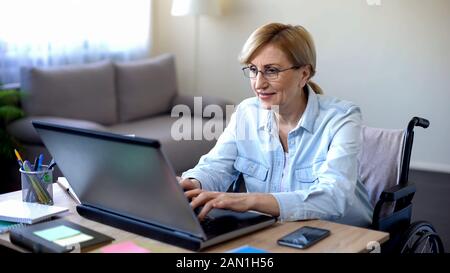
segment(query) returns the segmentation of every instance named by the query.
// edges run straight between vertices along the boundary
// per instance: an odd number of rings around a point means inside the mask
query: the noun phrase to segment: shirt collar
[[[298,127],[302,127],[306,130],[311,133],[313,133],[315,121],[316,121],[319,110],[319,105],[318,98],[316,93],[310,89],[308,85],[306,85],[306,91],[308,95],[308,99],[306,107],[300,120],[299,119],[299,123],[294,130],[298,129]]]
[[[318,98],[314,91],[312,91],[307,84],[306,86],[306,91],[308,95],[308,99],[306,107],[304,112],[302,116],[294,130],[297,130],[300,126],[309,132],[313,134],[314,125],[319,109],[318,102]],[[264,109],[260,106],[259,99],[258,102],[258,108],[259,120],[258,129],[263,129],[270,132],[273,126],[274,126],[274,122],[273,111]]]

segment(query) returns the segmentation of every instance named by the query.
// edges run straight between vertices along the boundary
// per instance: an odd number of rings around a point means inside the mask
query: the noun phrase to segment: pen
[[[70,188],[65,185],[64,184],[60,179],[56,179],[58,180],[56,181],[59,185],[69,196],[70,197],[78,204],[80,204],[79,200],[78,199],[75,195],[70,189]]]
[[[51,196],[49,194],[46,189],[42,187],[38,180],[37,182],[35,177],[33,175],[29,174],[28,176],[40,202],[43,204],[53,204]],[[26,159],[23,164],[23,167],[26,172],[32,172],[31,165]]]
[[[34,177],[30,176],[32,175],[27,175],[28,179],[27,179],[30,184],[30,189],[34,192],[36,197],[38,198],[39,202],[44,203],[44,198],[41,192],[37,187],[35,183],[36,183]],[[30,172],[31,170],[30,166],[28,161],[24,161],[22,166],[23,170],[23,171]]]
[[[34,165],[34,171],[37,171],[38,169],[38,157],[35,157],[34,163],[33,167]]]
[[[38,158],[37,166],[35,166],[36,171],[40,171],[41,169],[44,157],[43,154],[40,154]]]
[[[56,164],[55,160],[52,158],[52,159],[48,165],[48,169],[53,169],[53,168]]]
[[[27,176],[31,185],[31,188],[36,195],[39,201],[40,202],[44,204],[53,204],[52,198],[49,194],[46,189],[42,188],[40,184],[32,174],[27,174]],[[22,170],[28,172],[32,172],[33,170],[31,165],[29,161],[25,160],[23,162],[22,158],[19,153],[15,148],[14,152],[17,158],[17,160]],[[38,159],[38,163],[39,165],[39,161]]]

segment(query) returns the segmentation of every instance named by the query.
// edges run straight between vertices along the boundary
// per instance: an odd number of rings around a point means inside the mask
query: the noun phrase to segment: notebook
[[[114,240],[112,237],[106,235],[64,219],[55,220],[44,222],[33,225],[15,228],[10,231],[10,241],[15,244],[31,250],[32,252],[55,253],[72,252],[76,250],[85,251],[102,246],[109,243]]]
[[[5,233],[9,231],[14,228],[19,227],[26,224],[24,224],[15,222],[5,221],[1,221],[0,219],[0,234]]]
[[[68,211],[68,208],[56,206],[42,205],[44,204],[23,202],[18,200],[9,200],[0,202],[0,220],[5,221],[21,223],[29,224],[33,224],[44,220],[61,213]]]

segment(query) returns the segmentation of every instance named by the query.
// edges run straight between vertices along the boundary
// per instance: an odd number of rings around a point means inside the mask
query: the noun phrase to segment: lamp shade
[[[221,9],[219,0],[173,0],[171,12],[172,16],[181,16],[192,15],[196,16],[201,15],[205,15],[216,16],[221,15]]]

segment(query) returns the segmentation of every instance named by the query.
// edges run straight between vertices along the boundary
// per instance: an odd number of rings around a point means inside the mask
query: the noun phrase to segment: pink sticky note
[[[130,241],[127,241],[119,243],[110,245],[102,248],[100,252],[107,253],[150,253],[150,251],[146,249],[141,247]]]

